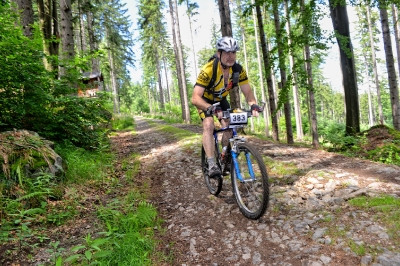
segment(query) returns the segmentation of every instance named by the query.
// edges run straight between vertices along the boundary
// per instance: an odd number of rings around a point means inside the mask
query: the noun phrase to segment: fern
[[[51,193],[48,191],[36,191],[38,192],[33,192],[26,195],[22,196],[17,199],[16,200],[16,201],[20,201],[27,200],[37,197],[44,196],[44,195],[48,195]]]
[[[152,226],[157,215],[157,212],[154,206],[151,204],[147,202],[143,201],[140,201],[137,208],[137,216],[138,222],[140,227],[147,227]]]

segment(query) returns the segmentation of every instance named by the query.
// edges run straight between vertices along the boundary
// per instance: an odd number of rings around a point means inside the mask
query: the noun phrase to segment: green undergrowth
[[[346,136],[344,133],[344,125],[332,125],[324,129],[322,135],[323,139],[322,144],[325,150],[341,153],[351,157],[357,157],[387,164],[400,165],[400,132],[390,127],[382,125],[374,126],[354,136]]]
[[[112,126],[113,130],[134,130],[135,126],[135,124],[133,116],[121,114],[121,115],[116,116],[112,121]]]
[[[56,144],[55,151],[62,157],[65,168],[65,172],[62,178],[56,179],[47,173],[32,179],[23,178],[21,183],[11,189],[5,181],[0,184],[0,246],[4,252],[0,259],[1,265],[16,261],[22,261],[26,263],[34,263],[34,255],[39,248],[47,251],[51,258],[51,265],[153,265],[152,261],[166,261],[167,259],[155,251],[157,244],[154,235],[156,231],[162,231],[161,225],[162,221],[158,218],[156,208],[147,201],[147,191],[137,187],[136,180],[140,167],[140,158],[138,154],[128,154],[125,158],[119,159],[120,164],[116,164],[117,159],[110,146],[110,142],[105,142],[97,149],[86,150],[75,146],[68,142]],[[58,227],[67,228],[82,217],[91,221],[92,228],[87,235],[75,235],[79,241],[72,247],[67,246],[61,240],[60,236],[52,233],[59,231]],[[113,124],[120,130],[134,130],[134,122],[132,117],[120,117],[114,119]],[[7,195],[3,192],[5,188],[14,193]],[[87,210],[98,208],[95,213],[88,213]],[[149,187],[144,183],[142,187]],[[120,166],[117,170],[116,165]]]
[[[181,129],[176,127],[165,124],[160,124],[150,120],[149,119],[148,123],[157,130],[168,134],[166,136],[174,138],[178,143],[186,149],[188,150],[192,150],[199,149],[199,147],[201,147],[202,140],[201,135],[188,130]]]
[[[267,169],[269,177],[271,183],[275,183],[283,185],[288,184],[292,184],[294,181],[292,177],[295,176],[301,176],[305,174],[304,170],[299,169],[295,163],[288,162],[284,162],[273,160],[272,158],[264,156],[264,161],[267,167]]]
[[[400,252],[400,198],[383,194],[378,196],[363,196],[350,199],[348,202],[352,209],[360,210],[368,215],[373,220],[374,220],[381,225],[389,236],[390,246],[393,251]],[[340,208],[332,211],[321,211],[320,215],[322,218],[319,222],[319,227],[326,228],[325,234],[324,235],[325,239],[330,239],[333,245],[337,244],[339,240],[344,241],[349,248],[355,253],[360,256],[363,256],[369,254],[375,257],[382,252],[382,248],[379,247],[379,243],[359,242],[350,239],[347,235],[351,229],[343,219],[339,224],[337,218],[338,217],[342,217],[343,213],[343,212],[349,212]],[[347,220],[347,222],[353,223],[352,220]],[[371,233],[364,231],[364,233],[371,234]]]
[[[152,265],[153,258],[159,256],[153,254],[156,246],[156,242],[154,236],[155,229],[161,229],[160,225],[162,221],[157,218],[157,212],[155,207],[145,201],[140,193],[132,192],[123,197],[115,199],[105,205],[98,208],[97,215],[105,223],[106,231],[98,232],[94,238],[89,234],[84,237],[82,243],[71,248],[68,256],[64,259],[57,258],[61,263],[63,262],[69,265]]]
[[[356,207],[361,209],[367,212],[378,222],[384,225],[391,239],[394,243],[396,247],[400,247],[400,198],[389,195],[382,195],[375,197],[369,197],[365,196],[359,197],[349,200],[349,204]]]

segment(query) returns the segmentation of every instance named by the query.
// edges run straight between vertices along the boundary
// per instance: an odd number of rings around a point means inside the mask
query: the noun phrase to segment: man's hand
[[[216,116],[217,116],[218,119],[222,119],[222,108],[220,106],[216,106],[212,105],[211,106],[207,108],[206,112],[208,115],[212,114]]]
[[[252,116],[258,117],[258,113],[261,112],[263,112],[263,107],[261,107],[256,104],[252,104],[251,107],[252,112]]]

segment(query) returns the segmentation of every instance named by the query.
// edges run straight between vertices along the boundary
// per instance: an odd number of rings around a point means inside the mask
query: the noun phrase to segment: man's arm
[[[251,106],[253,104],[257,104],[255,99],[254,94],[251,88],[249,83],[247,83],[240,86],[240,87],[246,99],[247,103]]]
[[[242,91],[245,96],[247,102],[250,106],[254,104],[257,104],[254,94],[249,84],[250,83],[248,83],[240,86]],[[253,110],[252,113],[253,116],[258,117],[258,112],[257,110]]]
[[[195,85],[191,101],[193,105],[195,105],[198,109],[205,110],[209,107],[212,105],[208,103],[202,98],[202,97],[204,93],[205,90],[206,89],[198,85]]]

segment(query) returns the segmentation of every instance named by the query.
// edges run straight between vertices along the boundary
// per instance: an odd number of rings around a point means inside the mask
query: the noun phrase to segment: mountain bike
[[[217,129],[213,132],[215,148],[215,159],[222,172],[227,165],[231,167],[230,172],[232,186],[236,201],[242,214],[249,219],[259,219],[265,212],[268,206],[269,198],[269,182],[266,167],[261,155],[255,147],[246,141],[246,139],[238,135],[238,129],[246,126],[248,122],[248,118],[252,117],[252,110],[247,110],[235,109],[233,110],[229,109],[223,112],[223,119],[230,118],[230,123],[228,127]],[[210,193],[217,196],[221,192],[223,181],[222,175],[210,177],[208,174],[208,168],[207,157],[203,146],[202,149],[202,170],[206,185]],[[221,157],[221,152],[219,147],[218,134],[228,130],[232,130],[232,136],[229,141],[226,158],[222,161]],[[219,103],[213,104],[218,105]]]

